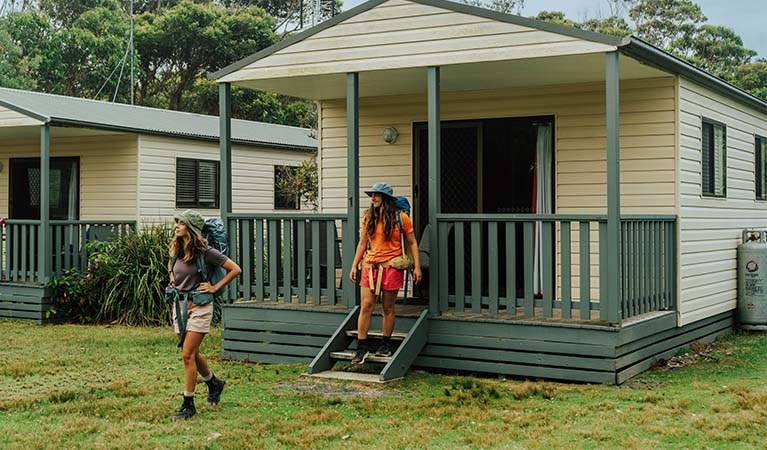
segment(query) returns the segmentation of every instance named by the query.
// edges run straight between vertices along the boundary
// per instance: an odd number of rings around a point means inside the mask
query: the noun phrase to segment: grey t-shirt
[[[174,279],[176,289],[180,292],[187,292],[196,289],[202,281],[202,277],[197,268],[196,260],[189,263],[184,263],[181,259],[177,259],[173,268]],[[214,248],[210,247],[205,251],[204,258],[206,265],[212,265],[218,267],[223,265],[227,260],[226,256]]]

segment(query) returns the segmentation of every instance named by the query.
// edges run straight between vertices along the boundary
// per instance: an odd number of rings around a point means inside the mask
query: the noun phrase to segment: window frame
[[[280,211],[300,211],[301,207],[300,200],[295,200],[295,204],[285,206],[277,202],[281,201],[287,197],[279,193],[278,178],[278,169],[280,170],[288,168],[295,174],[299,166],[297,166],[286,164],[273,164],[273,184],[274,188],[273,197],[273,209]]]
[[[701,196],[708,198],[727,198],[727,163],[728,159],[727,146],[727,126],[725,123],[712,119],[706,117],[702,117],[701,124]],[[723,136],[723,153],[724,165],[722,168],[722,195],[717,195],[715,191],[716,168],[715,161],[716,154],[715,149],[715,131],[716,127],[721,127]],[[710,138],[711,145],[710,152],[710,160],[709,165],[711,172],[709,176],[711,190],[707,192],[707,187],[704,181],[703,162],[706,155],[706,150],[703,145],[705,129],[705,125],[710,125],[712,134]]]
[[[755,133],[754,138],[754,156],[755,178],[755,200],[760,201],[767,201],[767,189],[760,193],[760,188],[763,183],[762,182],[767,175],[767,158],[762,159],[760,155],[760,146],[767,146],[767,137]]]
[[[197,158],[192,158],[176,157],[175,204],[176,208],[220,209],[220,161],[216,160]],[[214,163],[215,171],[215,199],[212,205],[209,203],[202,204],[200,200],[200,162],[210,163]],[[191,202],[179,200],[179,169],[181,161],[193,162],[195,166],[194,173],[194,184],[195,200]]]

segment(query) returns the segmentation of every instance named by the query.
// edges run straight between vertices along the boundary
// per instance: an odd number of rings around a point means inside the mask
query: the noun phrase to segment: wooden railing
[[[514,316],[592,320],[592,310],[598,311],[597,317],[607,321],[607,309],[599,302],[607,297],[606,286],[607,275],[606,254],[607,220],[605,216],[441,214],[438,218],[440,257],[437,269],[440,282],[440,311],[504,314]]]
[[[343,297],[341,282],[343,271],[337,274],[337,269],[342,269],[341,248],[341,232],[346,222],[346,215],[296,213],[292,214],[233,214],[229,216],[230,254],[240,265],[243,271],[237,283],[236,292],[230,294],[228,299],[240,298],[247,300],[293,303],[332,304],[341,304]],[[343,261],[348,265],[352,261]]]
[[[53,250],[52,269],[54,276],[58,276],[64,271],[68,269],[83,271],[87,269],[89,250],[86,244],[93,241],[107,241],[125,236],[127,233],[135,231],[135,221],[51,221],[52,245]]]
[[[622,310],[624,319],[653,311],[672,310],[676,309],[676,278],[677,274],[676,249],[676,220],[674,216],[623,216],[621,223],[621,274]]]
[[[103,241],[120,237],[135,229],[135,221],[51,221],[50,227],[51,237],[51,276],[56,276],[68,269],[83,271],[87,269],[89,252],[87,243],[93,241]],[[8,220],[4,223],[2,240],[0,240],[0,274],[4,281],[44,283],[46,276],[41,274],[39,261],[40,241],[39,231],[40,220]]]
[[[39,235],[40,222],[33,220],[7,220],[1,230],[3,235],[0,244],[0,264],[3,268],[0,272],[3,280],[21,282],[41,282],[38,269]]]

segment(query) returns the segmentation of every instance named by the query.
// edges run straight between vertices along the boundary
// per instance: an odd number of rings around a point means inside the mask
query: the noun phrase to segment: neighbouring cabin
[[[87,242],[120,236],[142,226],[171,222],[175,212],[189,208],[198,209],[206,216],[219,216],[220,186],[224,168],[220,161],[218,118],[200,115],[8,89],[0,89],[0,217],[2,221],[0,247],[0,317],[43,320],[50,305],[49,293],[44,286],[47,280],[67,269],[85,270],[88,259]],[[231,197],[235,210],[267,212],[300,211],[301,205],[292,198],[286,198],[277,188],[280,176],[311,157],[317,142],[306,129],[244,121],[233,121],[233,165]],[[48,215],[41,215],[43,204],[48,204]]]
[[[410,367],[430,368],[602,383],[621,383],[695,340],[708,341],[732,329],[736,302],[736,250],[742,229],[767,227],[765,168],[767,155],[767,103],[636,38],[617,38],[440,0],[372,0],[211,75],[219,82],[224,119],[231,107],[230,85],[311,99],[318,102],[320,215],[232,213],[229,205],[221,205],[244,271],[224,311],[223,356],[257,362],[309,363],[310,375],[383,381],[403,377]],[[401,343],[392,357],[373,360],[381,372],[362,376],[342,365],[356,345],[357,289],[347,278],[366,201],[363,189],[381,179],[410,199],[427,280],[403,297],[394,338]],[[222,123],[222,156],[231,152],[226,119]]]

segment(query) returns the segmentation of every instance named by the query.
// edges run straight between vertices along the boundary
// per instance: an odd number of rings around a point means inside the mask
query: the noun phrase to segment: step
[[[349,372],[334,370],[330,370],[314,374],[305,374],[305,375],[318,378],[360,382],[371,383],[385,383],[392,380],[382,381],[379,374],[362,373],[354,372]]]
[[[381,339],[383,338],[383,332],[380,330],[368,330],[368,338]],[[401,341],[405,339],[408,333],[403,332],[399,332],[395,331],[390,338],[395,341]],[[358,333],[357,330],[350,330],[346,332],[346,336],[357,338]]]
[[[355,351],[342,351],[340,352],[333,352],[330,354],[331,358],[339,360],[346,360],[351,361],[354,356]],[[385,364],[391,361],[393,357],[380,357],[372,354],[367,357],[365,361],[368,362],[381,363]]]

